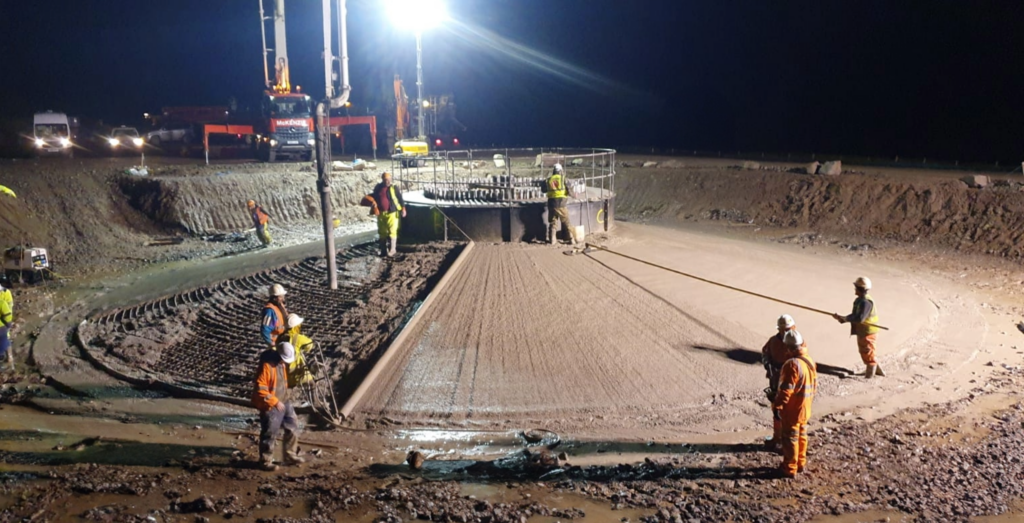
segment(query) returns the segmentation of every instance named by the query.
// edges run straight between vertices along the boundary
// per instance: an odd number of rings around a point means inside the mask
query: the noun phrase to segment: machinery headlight
[[[143,138],[139,137],[137,137],[132,139],[132,143],[136,146],[139,147],[143,146],[144,142]]]
[[[276,146],[278,142],[277,141],[276,139],[272,139],[269,142],[271,147],[272,146]]]
[[[45,146],[45,142],[44,140],[40,138],[36,138],[35,141],[35,145],[40,148]]]
[[[60,140],[60,144],[65,148],[70,147],[71,143],[69,139],[65,137],[61,137]]]
[[[108,138],[108,142],[111,147],[117,147],[119,144],[119,140],[115,138]]]
[[[315,145],[315,139],[313,138],[311,138],[307,140],[308,145],[312,146]]]

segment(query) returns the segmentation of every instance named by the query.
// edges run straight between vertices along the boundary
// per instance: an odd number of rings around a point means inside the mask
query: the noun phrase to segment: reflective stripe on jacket
[[[852,313],[846,319],[851,323],[851,334],[859,336],[865,336],[877,333],[882,330],[875,326],[879,324],[879,319],[877,311],[877,306],[870,295],[866,294],[862,297],[859,297],[854,301]]]
[[[263,413],[273,408],[287,397],[287,365],[281,360],[280,356],[276,351],[271,349],[263,352],[260,357],[260,366],[255,379],[252,400],[253,406]]]
[[[269,344],[275,344],[278,336],[285,332],[285,328],[284,315],[280,308],[274,304],[268,302],[265,306],[263,313],[261,332],[264,341]]]
[[[547,180],[546,184],[547,190],[546,196],[550,199],[566,198],[567,193],[564,184],[564,180],[562,174],[552,174]]]
[[[816,388],[817,380],[816,364],[807,356],[806,351],[801,350],[799,356],[791,358],[783,365],[779,380],[779,389],[773,404],[773,410],[781,412],[781,418],[784,425],[805,424],[811,416],[811,408]]]
[[[251,211],[251,215],[254,225],[254,226],[265,225],[269,220],[270,216],[263,210],[261,206],[257,206]]]
[[[382,182],[374,187],[372,194],[381,213],[402,211],[404,201],[400,190],[395,185],[387,186]]]

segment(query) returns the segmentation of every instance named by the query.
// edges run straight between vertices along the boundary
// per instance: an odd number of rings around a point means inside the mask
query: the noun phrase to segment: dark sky
[[[684,149],[918,156],[963,161],[1019,161],[1024,158],[1020,128],[1024,118],[1024,1],[865,0],[769,1],[760,0],[447,0],[454,22],[424,34],[426,92],[455,92],[467,143],[517,145],[649,146]],[[229,96],[254,100],[263,86],[257,0],[70,0],[46,2],[0,0],[0,48],[8,61],[0,98],[0,113],[6,118],[27,118],[36,110],[53,109],[115,123],[172,105],[225,105]],[[375,106],[397,71],[415,91],[415,50],[413,37],[391,28],[377,0],[349,0],[352,100],[358,107]],[[319,0],[286,0],[293,82],[317,97],[323,93]]]

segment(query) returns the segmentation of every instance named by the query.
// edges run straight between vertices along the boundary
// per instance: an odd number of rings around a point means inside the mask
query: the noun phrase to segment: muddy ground
[[[1003,514],[1011,522],[1020,499],[1022,425],[1018,320],[1023,274],[1016,259],[1014,209],[1024,198],[1011,184],[979,190],[957,185],[958,173],[858,172],[834,178],[773,171],[743,171],[718,162],[685,160],[691,167],[621,169],[617,185],[620,218],[686,231],[682,236],[650,227],[624,226],[615,246],[687,263],[720,277],[744,277],[743,266],[670,254],[692,246],[717,247],[750,265],[759,261],[750,251],[777,252],[780,259],[813,257],[882,274],[892,290],[906,284],[913,292],[885,297],[889,304],[936,300],[942,312],[960,307],[971,324],[963,339],[938,334],[937,311],[915,321],[909,311],[886,309],[887,316],[918,327],[914,332],[893,333],[909,351],[883,354],[898,372],[875,386],[855,378],[835,379],[834,397],[820,397],[812,433],[810,473],[792,482],[768,478],[778,458],[754,444],[768,431],[763,407],[740,392],[701,407],[711,417],[735,407],[752,421],[737,424],[726,415],[722,429],[692,433],[651,423],[619,423],[598,419],[591,424],[567,423],[558,443],[550,439],[528,448],[517,432],[530,427],[512,422],[489,431],[454,424],[418,432],[416,424],[343,432],[308,432],[303,449],[308,465],[271,475],[248,468],[255,455],[252,437],[220,432],[227,426],[247,433],[256,429],[251,411],[219,412],[215,406],[192,402],[201,416],[122,416],[123,399],[75,398],[48,387],[32,371],[7,378],[1,412],[3,475],[0,520],[202,521],[209,520],[406,521],[417,518],[444,521],[554,521],[585,517],[583,521],[901,521],[998,521],[977,516]],[[73,279],[65,288],[16,289],[25,330],[16,345],[31,349],[33,325],[66,311],[69,292],[82,299],[94,280],[86,261],[104,245],[151,261],[214,251],[195,237],[152,257],[140,245],[147,238],[182,229],[132,208],[120,187],[98,180],[109,174],[83,175],[74,185],[80,193],[99,194],[93,212],[110,220],[69,232],[61,219],[34,225],[2,208],[5,227],[68,240]],[[660,297],[678,307],[688,292],[624,265],[612,266],[643,287],[669,289]],[[188,411],[188,402],[143,396],[126,402],[158,412]],[[67,194],[40,204],[60,217],[76,216],[83,204]],[[765,338],[778,310],[768,306],[746,331]],[[810,280],[807,299],[833,295],[825,270]],[[853,361],[828,360],[842,368],[857,364],[850,346],[822,342],[820,348]],[[430,456],[421,472],[401,466],[407,452],[416,448]],[[705,313],[720,315],[735,302],[714,300]],[[721,358],[740,377],[757,369]],[[807,325],[815,339],[836,335],[824,326]],[[930,335],[923,347],[910,339],[923,328]],[[111,268],[114,273],[143,266],[125,263]],[[848,306],[849,296],[837,295],[838,306]],[[964,342],[981,344],[963,354]],[[296,227],[316,227],[298,218]],[[49,415],[66,410],[78,416]]]

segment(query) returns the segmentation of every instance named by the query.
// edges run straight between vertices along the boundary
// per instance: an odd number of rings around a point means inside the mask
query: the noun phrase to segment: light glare
[[[411,30],[418,32],[437,26],[447,18],[444,3],[440,0],[386,0],[386,9],[389,17],[396,26],[404,30]]]

